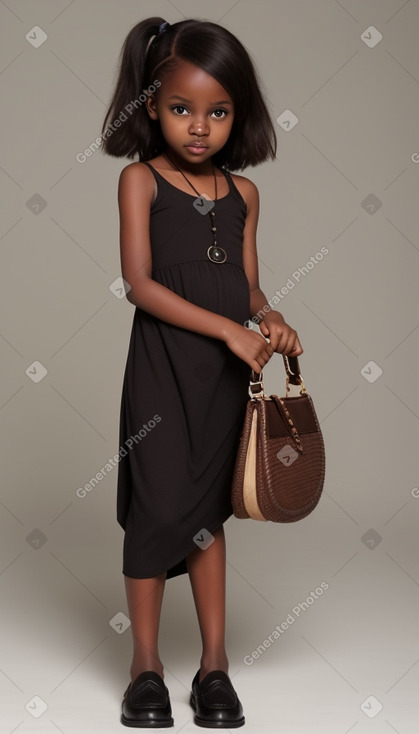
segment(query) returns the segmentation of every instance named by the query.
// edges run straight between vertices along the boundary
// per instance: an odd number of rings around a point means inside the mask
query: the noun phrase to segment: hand
[[[223,338],[230,350],[249,365],[255,372],[260,373],[262,369],[267,363],[274,353],[274,349],[270,343],[260,334],[237,323],[232,321],[229,325]]]
[[[289,326],[284,320],[281,314],[278,311],[270,310],[259,325],[260,330],[265,337],[269,339],[274,351],[290,356],[298,356],[303,353],[303,350],[296,331]]]

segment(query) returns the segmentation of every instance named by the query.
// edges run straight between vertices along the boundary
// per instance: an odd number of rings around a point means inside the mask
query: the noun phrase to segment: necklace
[[[215,224],[215,203],[213,207],[208,213],[210,217],[211,229],[213,236],[213,244],[208,247],[207,252],[207,256],[210,261],[216,263],[224,263],[227,259],[227,253],[223,248],[217,245],[217,228]],[[179,171],[198,196],[202,202],[201,207],[203,204],[202,197],[180,168],[164,153],[164,155],[169,162]],[[214,179],[215,193],[215,202],[217,201],[217,184],[214,165],[211,161]]]

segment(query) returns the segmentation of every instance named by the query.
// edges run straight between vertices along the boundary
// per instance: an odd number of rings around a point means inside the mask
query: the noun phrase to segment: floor
[[[331,523],[328,535],[323,523],[330,523],[331,499],[325,494],[320,508],[306,521],[287,528],[230,518],[225,525],[227,542],[227,648],[230,664],[229,673],[241,701],[246,719],[244,730],[251,734],[262,731],[268,734],[388,734],[418,734],[417,696],[419,672],[417,627],[418,609],[417,582],[408,568],[408,554],[401,566],[401,553],[377,541],[373,549],[362,541],[349,554],[341,552],[349,540],[340,524],[340,544]],[[70,734],[123,731],[119,718],[122,695],[129,681],[131,638],[122,578],[113,542],[109,544],[109,559],[95,583],[71,572],[70,563],[50,552],[19,556],[1,573],[3,634],[0,685],[2,703],[2,734],[42,732]],[[199,664],[200,637],[188,576],[166,582],[160,630],[160,654],[165,666],[165,681],[170,691],[175,732],[197,732],[189,702],[190,684]],[[265,559],[262,549],[271,548]],[[243,540],[249,553],[243,555]],[[85,547],[87,568],[90,557]]]

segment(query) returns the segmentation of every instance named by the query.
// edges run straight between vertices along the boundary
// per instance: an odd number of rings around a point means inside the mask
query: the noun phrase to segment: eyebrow
[[[173,95],[168,99],[172,100],[175,99],[180,100],[191,105],[193,101],[182,97],[179,95]],[[210,106],[218,105],[222,104],[229,105],[233,104],[230,101],[226,100],[221,100],[211,103],[210,102]]]

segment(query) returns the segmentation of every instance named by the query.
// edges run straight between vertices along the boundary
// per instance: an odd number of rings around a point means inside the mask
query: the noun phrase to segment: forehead
[[[183,60],[179,60],[175,69],[168,74],[164,76],[160,90],[165,96],[178,95],[188,99],[193,99],[198,101],[205,100],[212,102],[216,102],[221,100],[232,101],[230,96],[227,91],[223,88],[215,78],[199,67],[189,62]]]

